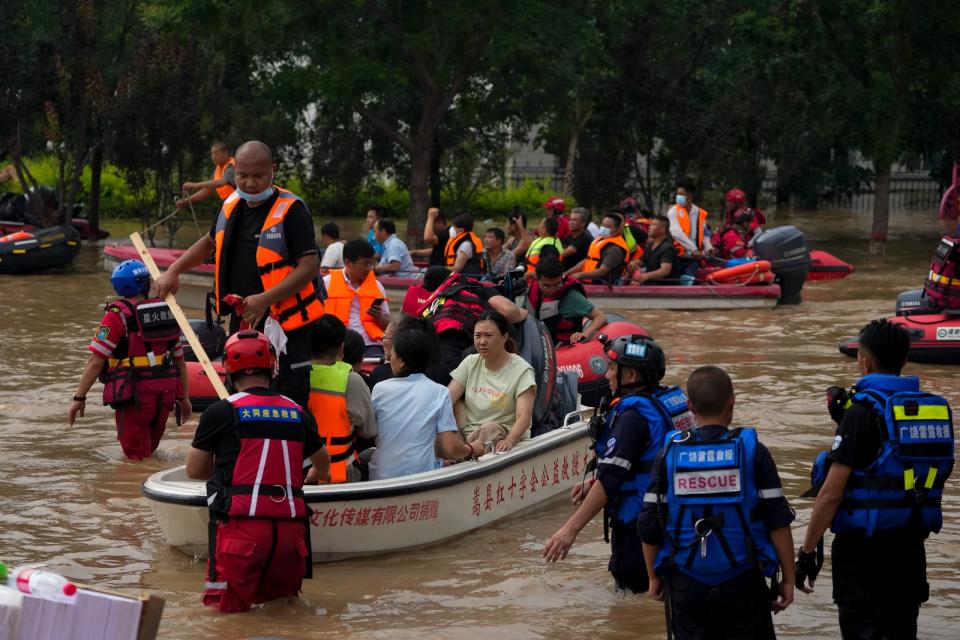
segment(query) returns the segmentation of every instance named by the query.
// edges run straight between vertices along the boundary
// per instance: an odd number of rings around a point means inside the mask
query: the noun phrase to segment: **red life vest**
[[[423,313],[423,317],[428,318],[433,325],[438,336],[447,331],[462,331],[472,338],[474,327],[477,319],[488,307],[486,301],[477,294],[472,292],[471,287],[485,286],[473,279],[461,277],[461,281],[453,284],[444,289],[431,303]]]
[[[148,390],[159,393],[176,391],[178,383],[178,369],[173,360],[173,352],[180,343],[181,331],[177,322],[166,302],[157,298],[148,299],[137,302],[122,298],[108,304],[104,310],[120,313],[124,319],[126,333],[119,341],[100,376],[100,381],[104,383],[103,403],[114,408],[136,401],[137,389]]]
[[[531,284],[528,293],[528,301],[537,318],[547,327],[556,344],[563,342],[569,342],[572,334],[582,330],[583,316],[578,319],[566,317],[559,313],[559,308],[567,294],[573,291],[578,291],[586,298],[586,292],[583,286],[579,281],[563,277],[561,289],[556,295],[548,297],[543,296],[539,288],[539,284],[535,279]],[[543,304],[549,302],[557,302],[556,308],[549,311],[542,310]]]
[[[300,406],[283,395],[258,395],[241,392],[226,398],[234,408],[240,449],[228,481],[218,475],[208,483],[208,502],[213,515],[231,518],[306,519],[309,513],[303,494],[303,470],[305,430]]]
[[[422,285],[416,285],[407,289],[402,305],[401,312],[406,315],[412,316],[416,316],[419,309],[429,298],[433,292],[429,291]]]
[[[746,238],[736,226],[728,225],[718,236],[718,241],[720,257],[724,259],[739,258],[747,256],[751,253],[747,247],[748,238]]]
[[[944,235],[934,254],[929,273],[924,286],[925,294],[935,305],[947,309],[960,309],[960,247],[957,240]]]

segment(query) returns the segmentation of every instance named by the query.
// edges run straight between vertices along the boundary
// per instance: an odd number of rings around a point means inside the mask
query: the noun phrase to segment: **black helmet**
[[[640,370],[642,382],[648,384],[658,384],[665,375],[665,355],[660,346],[649,336],[634,334],[621,336],[606,342],[604,349],[605,354],[614,362],[622,367],[628,367]]]

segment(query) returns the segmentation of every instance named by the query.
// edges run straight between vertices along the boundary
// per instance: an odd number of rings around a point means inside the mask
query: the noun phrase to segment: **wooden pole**
[[[220,398],[224,399],[229,395],[220,377],[214,369],[210,360],[180,306],[177,302],[173,293],[168,293],[165,300],[173,313],[183,333],[198,359],[204,371]],[[139,232],[134,232],[129,236],[154,280],[158,279],[161,273],[149,252]]]

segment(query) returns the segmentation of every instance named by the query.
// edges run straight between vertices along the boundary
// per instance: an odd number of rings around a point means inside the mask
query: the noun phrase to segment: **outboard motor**
[[[896,303],[896,316],[905,316],[940,313],[935,304],[925,294],[924,288],[912,289],[901,293],[897,296]]]
[[[780,304],[799,304],[801,300],[801,293],[811,262],[804,234],[794,226],[790,225],[765,231],[756,238],[754,249],[759,259],[769,261],[781,289]]]

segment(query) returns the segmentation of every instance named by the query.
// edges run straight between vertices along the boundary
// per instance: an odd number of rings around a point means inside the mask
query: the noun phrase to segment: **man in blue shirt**
[[[414,277],[419,271],[414,265],[408,247],[396,234],[396,225],[392,220],[384,218],[376,222],[374,226],[374,238],[382,247],[380,261],[374,268],[376,275],[391,275],[401,277]]]
[[[366,213],[366,223],[368,230],[366,240],[374,247],[375,256],[378,257],[383,254],[383,248],[382,244],[376,241],[374,228],[377,221],[386,217],[386,209],[379,205],[370,205]]]

